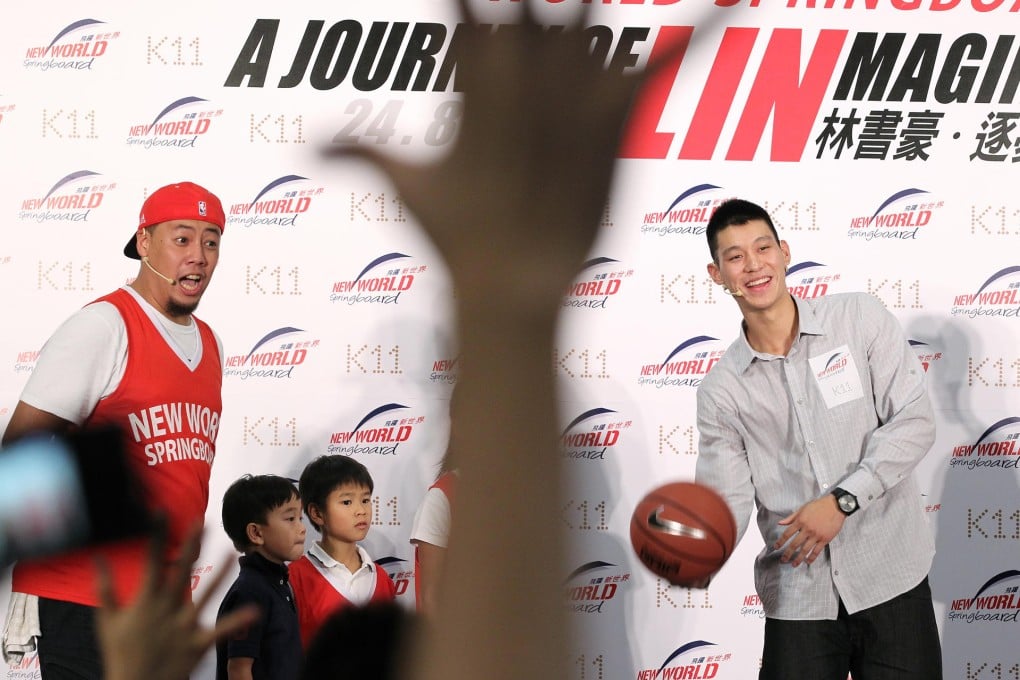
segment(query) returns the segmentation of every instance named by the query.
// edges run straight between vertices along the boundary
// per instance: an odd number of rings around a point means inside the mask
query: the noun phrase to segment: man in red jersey
[[[184,181],[157,189],[144,201],[135,232],[123,251],[127,256],[141,261],[135,281],[85,306],[61,325],[45,344],[2,439],[4,445],[37,430],[62,433],[78,427],[115,426],[123,432],[128,457],[152,509],[167,519],[170,551],[175,554],[188,529],[203,522],[221,409],[222,353],[219,340],[207,325],[192,315],[207,287],[217,264],[225,217],[219,198],[199,185]],[[140,541],[17,563],[12,577],[12,608],[30,613],[10,620],[4,641],[26,650],[36,641],[43,680],[102,678],[103,672],[94,632],[94,612],[99,603],[94,556],[98,552],[110,566],[118,602],[132,600],[141,584],[145,550]],[[34,623],[37,604],[38,627]]]

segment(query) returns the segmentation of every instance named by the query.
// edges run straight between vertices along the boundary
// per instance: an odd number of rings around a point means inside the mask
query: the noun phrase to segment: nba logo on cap
[[[124,248],[124,254],[134,259],[140,259],[136,246],[137,231],[160,223],[176,220],[196,220],[211,223],[223,231],[225,224],[225,215],[220,200],[205,188],[191,182],[182,182],[162,187],[153,192],[144,202],[139,214],[139,221],[134,233]]]

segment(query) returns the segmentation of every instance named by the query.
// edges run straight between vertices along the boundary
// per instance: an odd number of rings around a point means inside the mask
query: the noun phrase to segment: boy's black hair
[[[718,263],[718,233],[727,227],[743,225],[753,220],[761,220],[766,222],[778,244],[780,240],[776,229],[767,211],[760,206],[749,201],[738,199],[730,199],[719,205],[711,216],[706,228],[706,235],[710,252],[713,262]]]
[[[371,493],[374,489],[374,484],[368,469],[360,462],[347,456],[339,455],[322,455],[306,465],[299,478],[299,489],[305,514],[311,519],[308,508],[313,504],[320,509],[324,508],[329,494],[343,485],[350,484],[367,488]],[[322,528],[312,521],[314,528],[321,533]]]
[[[241,552],[246,552],[252,547],[247,535],[247,527],[250,522],[265,524],[269,513],[276,508],[295,498],[301,498],[291,479],[269,474],[255,476],[246,474],[231,484],[224,494],[222,505],[222,521],[224,529],[236,549]]]

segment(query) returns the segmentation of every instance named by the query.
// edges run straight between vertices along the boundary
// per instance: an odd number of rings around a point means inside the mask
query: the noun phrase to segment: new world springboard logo
[[[414,265],[410,255],[397,252],[391,252],[380,256],[368,263],[354,279],[335,281],[330,296],[330,302],[350,305],[365,304],[393,305],[398,304],[403,293],[411,290],[417,280],[427,269],[427,265]]]
[[[721,667],[732,659],[732,654],[723,650],[714,643],[702,640],[695,640],[682,645],[669,654],[657,668],[648,668],[637,672],[637,680],[706,680],[717,677]]]
[[[950,313],[954,316],[963,316],[971,319],[982,317],[1020,318],[1020,270],[1020,266],[1010,266],[997,271],[991,276],[973,293],[963,293],[955,296]]]
[[[849,353],[841,351],[836,351],[826,358],[825,362],[821,370],[816,373],[816,379],[820,381],[828,378],[832,378],[841,374],[846,370],[849,359]]]
[[[202,98],[194,96],[188,96],[171,102],[156,115],[151,122],[134,124],[130,126],[126,142],[128,146],[134,146],[146,149],[159,148],[174,148],[178,149],[195,148],[197,140],[209,132],[215,119],[222,115],[223,111]]]
[[[68,174],[61,178],[44,194],[22,199],[21,208],[18,214],[19,220],[39,223],[52,222],[79,223],[88,221],[93,210],[101,206],[107,194],[117,188],[116,182],[105,181],[100,173],[83,169]]]
[[[740,610],[740,615],[745,618],[765,619],[765,615],[763,605],[759,595],[755,593],[744,595]]]
[[[786,274],[786,283],[788,291],[795,297],[802,299],[812,299],[824,296],[830,292],[830,286],[837,285],[841,278],[840,273],[834,273],[824,264],[810,260],[793,264],[788,267]]]
[[[14,373],[29,373],[33,371],[38,358],[40,354],[40,350],[25,350],[17,353],[17,359],[14,368]]]
[[[91,70],[97,58],[102,58],[107,52],[110,42],[118,38],[120,34],[105,27],[105,22],[89,18],[85,18],[74,22],[59,30],[48,44],[27,47],[23,64],[26,69],[43,71],[56,70],[74,71]]]
[[[282,176],[270,182],[255,194],[251,201],[231,204],[228,211],[226,222],[228,226],[234,225],[247,228],[255,226],[296,226],[299,217],[306,213],[312,206],[314,201],[324,192],[324,188],[310,181],[307,177],[292,174]]]
[[[1012,475],[1020,466],[1020,451],[1017,444],[1020,439],[1020,417],[1015,416],[1001,419],[986,429],[974,443],[955,445],[950,460],[950,468],[971,470],[980,469],[990,469],[1005,470]]]
[[[597,257],[585,262],[577,279],[567,290],[562,302],[563,307],[572,308],[605,309],[608,301],[619,293],[625,279],[633,276],[634,271],[624,266],[616,259],[605,257]]]
[[[460,357],[436,359],[433,363],[432,371],[429,376],[429,381],[435,383],[442,383],[452,385],[456,383],[458,375]]]
[[[693,186],[680,193],[665,210],[646,211],[641,228],[641,233],[662,236],[681,235],[704,236],[708,221],[717,206],[729,197],[719,195],[721,187],[706,183]]]
[[[565,580],[563,584],[566,603],[571,612],[577,614],[600,614],[605,612],[607,605],[620,594],[620,589],[630,582],[631,574],[617,565],[604,561],[597,560],[583,564],[574,570]]]
[[[908,343],[914,351],[924,370],[928,372],[932,365],[943,358],[943,353],[935,347],[924,341],[909,338]]]
[[[376,407],[363,416],[351,430],[332,432],[327,450],[328,454],[351,456],[356,454],[373,455],[395,455],[400,445],[411,440],[417,428],[425,422],[425,416],[413,414],[406,405],[392,402]]]
[[[674,348],[661,363],[646,364],[641,367],[637,383],[642,386],[651,385],[657,388],[668,387],[698,387],[704,376],[722,357],[725,350],[719,346],[718,338],[702,335],[687,339]]]
[[[16,661],[12,657],[12,661],[8,666],[8,673],[4,677],[8,680],[39,680],[41,676],[40,664],[37,653],[25,654],[21,659]]]
[[[396,596],[401,596],[409,590],[409,586],[414,576],[413,569],[410,569],[407,560],[402,559],[395,556],[385,556],[375,560],[376,564],[384,570],[394,583]]]
[[[16,104],[11,103],[7,103],[0,101],[0,125],[2,125],[6,117],[12,112],[16,110]]]
[[[563,457],[574,460],[604,460],[607,452],[619,443],[621,432],[631,427],[632,421],[621,417],[615,410],[598,407],[583,412],[573,419],[561,433],[561,449]]]
[[[927,191],[915,188],[909,188],[897,192],[886,198],[872,214],[851,218],[847,234],[850,239],[862,239],[866,241],[879,240],[916,240],[922,229],[932,221],[933,211],[941,209],[944,205],[943,201],[932,200]]]
[[[321,342],[317,339],[309,339],[306,331],[292,327],[281,327],[268,333],[257,342],[247,354],[226,356],[224,376],[244,380],[255,378],[266,380],[292,379],[295,368],[304,364],[311,352],[315,352]]]
[[[1020,612],[1020,570],[1013,569],[1001,572],[993,576],[980,586],[975,594],[969,597],[953,599],[948,616],[950,623],[979,624],[987,622],[1004,623],[1017,623]]]

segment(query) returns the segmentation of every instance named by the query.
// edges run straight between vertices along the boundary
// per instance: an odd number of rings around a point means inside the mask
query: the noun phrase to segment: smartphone
[[[45,556],[85,546],[141,536],[152,530],[153,522],[141,496],[140,487],[127,462],[120,432],[111,428],[79,431],[66,436],[39,434],[23,438],[0,450],[0,567],[20,559]]]

